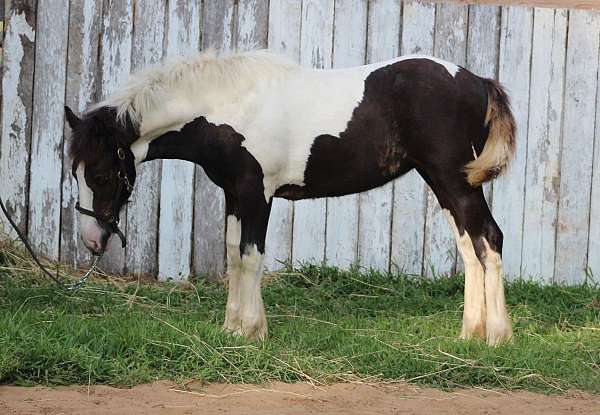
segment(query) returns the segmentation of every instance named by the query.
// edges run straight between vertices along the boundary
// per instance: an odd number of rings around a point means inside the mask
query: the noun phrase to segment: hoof
[[[463,316],[463,322],[461,332],[459,337],[464,340],[476,338],[485,339],[486,337],[486,322],[485,311],[474,313],[465,313]]]
[[[479,323],[474,323],[476,324],[463,322],[463,325],[459,337],[461,340],[477,339],[475,338],[482,339],[486,338],[486,334],[485,323],[477,322]]]
[[[510,342],[512,338],[512,323],[509,318],[505,318],[494,321],[488,319],[487,324],[486,337],[486,341],[489,346],[496,346]]]
[[[238,313],[226,313],[224,325],[223,323],[223,330],[234,333],[240,331],[241,327],[241,320],[239,317]]]
[[[242,318],[240,327],[239,334],[243,336],[248,340],[253,341],[264,341],[267,337],[268,332],[268,328],[266,319],[263,315],[257,318],[255,317]]]

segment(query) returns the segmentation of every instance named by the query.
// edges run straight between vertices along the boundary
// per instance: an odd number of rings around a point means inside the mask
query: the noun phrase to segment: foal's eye
[[[103,185],[107,183],[109,179],[107,175],[98,175],[94,176],[94,181],[99,185]]]

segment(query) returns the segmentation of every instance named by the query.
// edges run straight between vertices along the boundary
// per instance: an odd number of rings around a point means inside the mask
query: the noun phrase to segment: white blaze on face
[[[104,234],[104,230],[100,227],[95,218],[79,213],[80,232],[81,238],[87,248],[95,252],[99,251],[102,247],[102,238]],[[76,173],[79,197],[79,205],[83,208],[89,210],[93,210],[93,192],[86,183],[85,176],[85,166],[83,162],[80,162],[77,168]]]

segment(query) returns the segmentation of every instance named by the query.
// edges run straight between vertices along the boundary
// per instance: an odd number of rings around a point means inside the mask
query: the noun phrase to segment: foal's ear
[[[81,119],[76,116],[71,109],[67,106],[64,107],[65,111],[65,114],[67,121],[71,128],[71,129],[75,129],[81,122]]]

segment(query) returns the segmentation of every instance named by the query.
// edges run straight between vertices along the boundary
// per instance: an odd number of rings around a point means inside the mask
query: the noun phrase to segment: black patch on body
[[[355,109],[346,129],[336,137],[329,135],[317,136],[312,146],[305,173],[304,186],[286,185],[277,190],[276,196],[292,199],[338,196],[365,191],[380,186],[418,166],[433,165],[439,170],[460,171],[473,157],[471,144],[479,154],[483,148],[488,131],[483,127],[487,103],[487,93],[480,78],[463,69],[459,70],[455,77],[451,76],[444,66],[427,59],[408,59],[373,71],[366,79],[363,99]]]
[[[200,165],[211,180],[225,191],[227,214],[234,215],[243,222],[240,249],[241,256],[251,244],[256,244],[259,252],[264,253],[264,246],[267,224],[271,203],[267,203],[264,194],[263,173],[258,161],[241,145],[245,138],[228,125],[216,125],[210,122],[204,117],[200,117],[182,126],[182,130],[167,132],[150,143],[146,160],[161,159],[177,159],[186,160]]]

